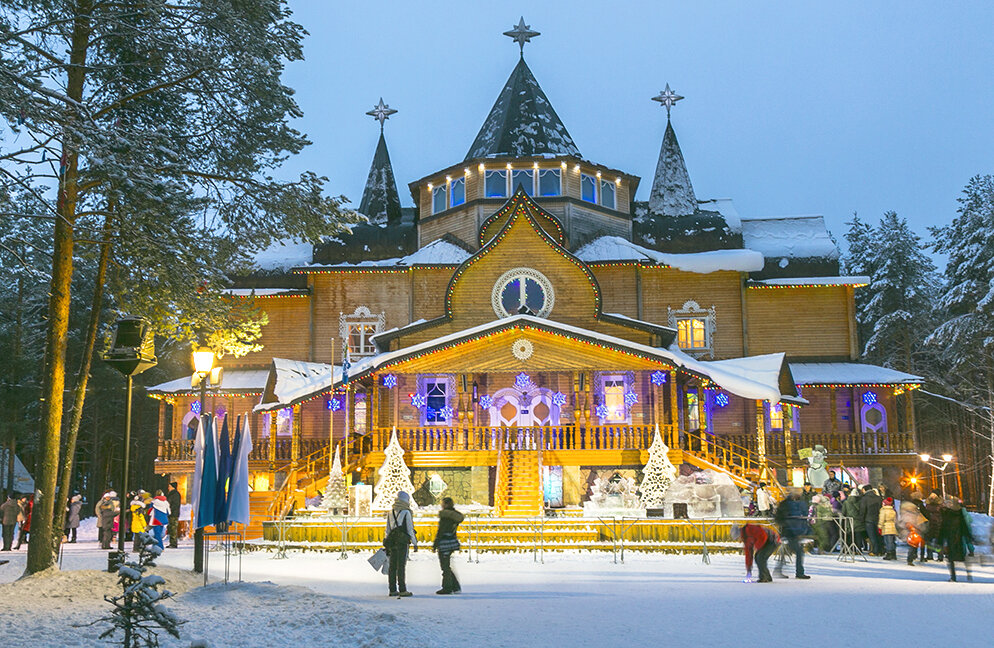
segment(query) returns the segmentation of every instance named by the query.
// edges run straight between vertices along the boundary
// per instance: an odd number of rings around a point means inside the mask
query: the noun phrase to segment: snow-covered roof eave
[[[222,372],[222,382],[219,390],[226,393],[242,393],[248,395],[261,394],[265,388],[269,373],[268,369],[227,369]],[[191,375],[158,384],[147,388],[149,395],[155,397],[199,394],[199,388],[193,388]]]
[[[746,286],[751,288],[778,287],[789,288],[831,286],[853,286],[858,287],[868,285],[871,280],[869,276],[854,275],[852,276],[817,277],[796,277],[753,280],[746,281]]]
[[[808,363],[790,362],[790,367],[795,383],[799,386],[828,386],[835,385],[858,386],[912,386],[924,384],[925,380],[923,377],[876,365],[862,363],[842,362]]]
[[[792,394],[781,394],[779,387],[780,371],[784,364],[783,353],[736,359],[739,364],[734,361],[700,361],[676,349],[653,347],[547,319],[526,315],[515,315],[511,317],[496,320],[397,350],[380,353],[353,363],[350,372],[350,377],[357,377],[430,349],[477,336],[495,329],[506,328],[521,323],[588,338],[613,346],[622,348],[705,377],[732,394],[745,398],[778,402],[782,400],[805,402]],[[268,411],[280,409],[335,388],[341,383],[341,370],[336,366],[334,376],[326,376],[321,380],[315,380],[308,390],[302,386],[280,390],[276,399],[263,402],[256,406],[255,411]],[[274,358],[274,371],[279,371]]]
[[[601,236],[581,247],[576,253],[577,257],[588,264],[626,262],[634,262],[665,266],[682,271],[700,274],[707,274],[718,271],[755,272],[762,270],[766,261],[763,254],[751,249],[733,249],[679,254],[662,252],[643,247],[619,236]]]

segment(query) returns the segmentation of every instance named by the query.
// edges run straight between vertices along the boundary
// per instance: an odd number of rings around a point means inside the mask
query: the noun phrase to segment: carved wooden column
[[[584,394],[583,401],[582,414],[584,423],[582,445],[586,449],[591,449],[591,431],[590,429],[592,417],[591,410],[593,406],[591,392],[592,373],[584,371],[583,374],[583,390]]]
[[[904,392],[905,400],[906,416],[905,418],[908,435],[911,444],[911,448],[902,447],[900,451],[911,452],[917,452],[919,447],[918,443],[914,402],[913,397],[914,391],[908,387]],[[958,472],[958,462],[957,464],[957,470]]]
[[[758,460],[762,464],[761,471],[761,478],[766,478],[766,472],[765,464],[766,460],[766,440],[765,419],[764,400],[756,400],[756,429],[757,435],[756,439]]]
[[[456,421],[450,423],[451,433],[445,450],[465,449],[465,426],[467,419],[466,394],[467,390],[467,374],[458,374],[456,381],[457,397],[456,410]]]
[[[708,444],[707,435],[707,419],[706,396],[706,391],[703,384],[699,384],[697,396],[698,432],[702,452],[706,449]]]
[[[269,464],[270,480],[271,488],[275,489],[276,446],[277,440],[277,429],[278,411],[274,410],[267,414],[269,418],[268,424],[270,429],[268,454]]]
[[[301,423],[301,405],[297,404],[292,407],[291,432],[291,468],[296,469],[298,465],[298,461],[300,457]]]
[[[786,466],[789,470],[792,466],[792,438],[794,426],[794,406],[789,404],[783,404],[783,421],[784,449]]]
[[[578,450],[580,446],[579,442],[580,438],[579,433],[582,422],[582,406],[580,386],[580,376],[579,372],[573,371],[571,375],[573,394],[573,431],[570,441],[570,448]]]
[[[679,407],[677,389],[677,373],[675,369],[668,374],[669,392],[669,413],[670,411],[669,422],[671,427],[670,432],[670,439],[668,445],[672,448],[679,447],[679,423],[678,419]]]

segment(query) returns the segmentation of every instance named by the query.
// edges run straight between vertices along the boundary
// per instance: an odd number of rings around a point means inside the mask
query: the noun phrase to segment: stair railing
[[[312,482],[317,480],[327,469],[330,454],[331,446],[324,446],[300,459],[297,468],[291,468],[291,464],[285,464],[275,472],[286,472],[286,477],[282,485],[276,492],[267,512],[270,517],[282,519],[288,514],[294,504],[298,481],[304,478],[310,478]]]
[[[496,478],[494,492],[494,510],[497,516],[502,516],[505,510],[507,503],[508,475],[507,463],[508,461],[508,453],[505,447],[507,440],[507,428],[502,427],[497,430],[496,438],[497,456]]]
[[[544,427],[538,427],[538,433],[537,456],[537,472],[538,470],[537,481],[538,489],[537,498],[538,510],[544,513],[545,497],[543,478],[544,473],[543,468],[543,450],[545,442],[545,436]]]

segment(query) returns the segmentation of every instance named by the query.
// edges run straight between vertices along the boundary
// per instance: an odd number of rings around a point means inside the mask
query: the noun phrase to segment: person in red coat
[[[758,582],[772,582],[772,577],[767,564],[769,558],[780,544],[780,538],[776,531],[760,525],[748,523],[740,527],[733,527],[732,532],[733,539],[741,539],[744,545],[744,553],[748,579],[751,579],[753,562],[754,558],[758,567],[759,575]]]

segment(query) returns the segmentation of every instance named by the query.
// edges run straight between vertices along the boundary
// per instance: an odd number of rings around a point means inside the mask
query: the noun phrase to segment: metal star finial
[[[530,25],[525,25],[523,16],[519,18],[519,23],[511,30],[502,33],[510,38],[519,44],[522,58],[523,56],[523,48],[525,43],[530,42],[531,38],[539,36],[540,32],[530,30]]]
[[[673,92],[667,82],[664,90],[657,96],[652,98],[653,101],[660,102],[662,106],[665,106],[667,111],[667,118],[670,119],[670,112],[675,103],[685,98],[684,97]]]
[[[371,110],[364,113],[373,117],[380,122],[381,132],[383,131],[383,124],[391,115],[397,113],[398,111],[389,107],[389,105],[385,104],[381,96],[378,104]]]

